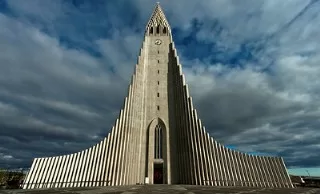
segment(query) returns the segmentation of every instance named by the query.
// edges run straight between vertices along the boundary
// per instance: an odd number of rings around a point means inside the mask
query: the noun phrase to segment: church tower
[[[128,94],[124,101],[124,105],[110,133],[99,143],[85,150],[63,156],[35,158],[23,184],[23,189],[42,188],[75,187],[83,187],[125,185],[132,185],[137,183],[158,184],[179,184],[225,186],[283,187],[293,187],[282,158],[278,157],[267,157],[251,155],[226,148],[211,137],[206,131],[194,108],[176,51],[172,37],[170,26],[159,4],[157,4],[145,29],[145,35],[133,76],[128,90]]]

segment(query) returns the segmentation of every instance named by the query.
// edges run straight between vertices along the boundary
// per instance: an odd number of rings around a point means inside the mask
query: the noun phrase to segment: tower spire
[[[154,28],[159,26],[164,27],[166,27],[170,32],[170,26],[162,9],[159,2],[157,2],[154,10],[150,18],[146,27],[147,32],[152,26]]]

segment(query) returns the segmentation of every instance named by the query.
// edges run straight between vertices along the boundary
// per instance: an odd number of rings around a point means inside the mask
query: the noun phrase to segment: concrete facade
[[[91,148],[69,155],[34,159],[32,166],[23,184],[23,189],[70,187],[86,187],[124,185],[132,185],[138,183],[161,184],[183,184],[221,186],[281,187],[293,187],[282,158],[255,156],[233,150],[223,146],[207,133],[193,105],[177,54],[171,34],[171,30],[164,14],[158,3],[147,25],[144,39],[128,91],[128,95],[125,99],[123,108],[110,133],[100,142]]]

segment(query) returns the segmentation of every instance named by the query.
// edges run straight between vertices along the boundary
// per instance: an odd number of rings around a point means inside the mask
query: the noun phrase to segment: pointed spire
[[[164,12],[163,12],[159,2],[158,1],[153,12],[146,27],[147,29],[151,27],[157,27],[158,25],[169,28],[170,30],[170,26],[165,16]]]

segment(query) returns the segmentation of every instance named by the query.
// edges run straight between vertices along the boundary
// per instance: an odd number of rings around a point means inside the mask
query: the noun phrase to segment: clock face
[[[156,41],[155,39],[155,44],[158,45],[159,45],[163,42],[159,39],[157,39]]]

